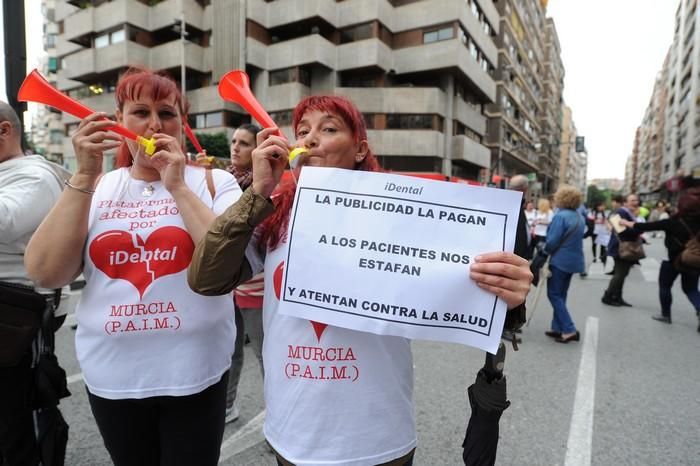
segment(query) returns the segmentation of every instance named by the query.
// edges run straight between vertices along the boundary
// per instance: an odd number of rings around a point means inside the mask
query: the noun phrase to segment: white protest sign
[[[305,166],[301,173],[289,225],[288,249],[279,312],[336,326],[374,333],[411,338],[454,342],[473,346],[495,353],[500,340],[506,308],[505,303],[477,286],[469,277],[469,267],[477,255],[488,252],[512,251],[520,207],[521,193],[391,174]]]

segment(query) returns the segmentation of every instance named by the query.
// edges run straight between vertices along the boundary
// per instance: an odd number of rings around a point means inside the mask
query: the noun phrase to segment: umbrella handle
[[[487,352],[484,366],[482,370],[486,376],[488,382],[499,379],[503,376],[503,372],[506,353],[506,348],[504,342],[499,342],[498,350],[495,355]]]

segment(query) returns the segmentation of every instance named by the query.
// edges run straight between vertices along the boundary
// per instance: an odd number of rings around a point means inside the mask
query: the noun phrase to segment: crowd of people
[[[187,121],[188,103],[172,78],[135,68],[122,75],[117,84],[115,120],[99,112],[82,119],[72,138],[78,167],[73,174],[45,175],[44,210],[31,213],[37,220],[18,233],[17,240],[0,250],[0,260],[10,257],[21,267],[10,280],[24,280],[35,290],[59,290],[82,275],[86,281],[76,312],[76,349],[92,414],[114,465],[190,464],[217,465],[225,423],[236,418],[236,396],[245,332],[256,347],[264,368],[265,436],[279,464],[411,465],[416,445],[412,358],[409,340],[334,327],[280,314],[273,276],[281,269],[298,173],[304,165],[364,171],[382,170],[369,145],[363,116],[350,100],[337,96],[314,96],[303,99],[293,110],[294,141],[287,141],[276,128],[239,127],[232,136],[230,171],[211,169],[190,161],[183,148],[183,122]],[[3,410],[12,410],[12,423],[0,422],[0,462],[11,465],[62,464],[62,459],[50,463],[43,457],[31,422],[34,407],[11,370],[0,366],[0,377],[12,385],[15,398]],[[527,261],[512,252],[483,253],[464,276],[514,309],[521,309],[530,287],[531,275]],[[320,378],[285,376],[289,347],[317,347],[323,333],[323,346],[349,349],[363,376],[356,383],[341,386]],[[2,169],[31,163],[17,144],[20,126],[0,107],[0,128],[13,137],[0,153]],[[116,123],[141,136],[155,139],[156,153],[147,157],[142,146],[108,131]],[[294,176],[282,182],[291,148],[304,148]],[[1,205],[20,217],[33,202],[24,202],[18,197]],[[104,151],[117,149],[116,169],[104,172]],[[33,370],[30,347],[21,374]],[[24,431],[16,431],[15,419],[23,419]],[[19,183],[15,189],[24,196],[25,186]],[[46,306],[54,320],[54,308]]]
[[[72,174],[20,148],[20,121],[8,105],[0,102],[0,285],[34,294],[42,303],[41,319],[50,325],[36,330],[11,363],[0,360],[0,465],[63,464],[61,459],[50,462],[39,442],[39,415],[61,436],[53,455],[63,456],[68,432],[57,406],[65,391],[65,372],[54,397],[39,403],[32,385],[35,371],[50,364],[62,374],[52,355],[53,333],[63,323],[58,307],[61,289],[82,275],[86,282],[77,310],[76,350],[93,416],[114,465],[186,464],[217,465],[225,424],[238,418],[238,387],[243,361],[243,345],[248,338],[263,370],[265,416],[264,435],[279,464],[412,465],[417,441],[413,400],[413,363],[409,339],[334,327],[281,314],[275,277],[282,272],[298,172],[305,166],[329,167],[368,172],[382,171],[369,143],[363,116],[350,100],[337,96],[313,96],[302,99],[292,113],[293,142],[274,129],[242,124],[232,135],[229,170],[211,169],[203,153],[193,163],[183,149],[183,122],[187,121],[188,103],[172,78],[146,70],[132,69],[117,82],[115,120],[97,112],[83,119],[72,137],[78,168]],[[643,258],[644,233],[661,231],[670,257],[662,262],[659,277],[660,313],[653,319],[671,324],[671,286],[680,274],[683,290],[700,316],[699,271],[691,245],[700,230],[700,189],[686,189],[672,214],[662,202],[646,213],[635,194],[613,198],[610,211],[603,202],[586,211],[580,190],[562,184],[551,199],[527,200],[528,178],[513,176],[510,187],[523,193],[522,215],[518,223],[514,252],[486,253],[470,265],[468,277],[482,289],[499,297],[510,311],[522,311],[534,275],[546,283],[553,314],[547,336],[564,345],[582,338],[566,300],[574,274],[585,276],[584,238],[591,236],[593,262],[615,263],[601,302],[611,306],[630,306],[623,298],[624,282],[631,268]],[[363,376],[354,384],[341,386],[321,377],[287,377],[290,349],[319,347],[322,334],[324,346],[350,350]],[[147,157],[143,147],[108,130],[117,122],[137,134],[155,140],[156,152]],[[291,177],[283,177],[292,148],[305,148]],[[117,149],[116,170],[103,170],[104,151]],[[507,328],[503,336],[515,342],[518,337]]]
[[[695,246],[700,230],[700,187],[689,186],[680,194],[676,208],[663,201],[656,202],[651,209],[641,206],[638,195],[613,195],[609,209],[603,201],[589,209],[583,204],[581,192],[569,186],[561,186],[553,196],[554,212],[548,199],[539,199],[536,209],[533,201],[526,201],[523,214],[526,218],[531,249],[531,268],[535,277],[533,284],[538,284],[541,269],[547,263],[547,295],[553,310],[551,328],[544,333],[562,343],[580,340],[580,335],[566,306],[566,297],[572,275],[580,272],[582,279],[587,276],[584,255],[584,239],[591,237],[592,262],[602,262],[604,271],[610,257],[613,263],[612,269],[605,273],[611,277],[601,299],[602,303],[615,307],[634,307],[622,297],[625,280],[632,268],[645,258],[644,245],[649,243],[644,232],[652,232],[651,238],[663,237],[669,256],[661,262],[658,278],[660,312],[652,316],[654,320],[671,324],[672,286],[677,277],[681,277],[682,288],[696,312],[700,333],[700,292],[697,287],[700,271],[700,241],[696,251]]]

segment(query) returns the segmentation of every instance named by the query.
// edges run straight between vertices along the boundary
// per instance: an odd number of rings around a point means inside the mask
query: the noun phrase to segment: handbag
[[[618,254],[619,258],[627,261],[634,262],[645,258],[646,256],[641,238],[631,241],[621,241],[618,236],[619,247],[618,248]]]
[[[700,241],[698,237],[698,233],[694,233],[686,223],[681,218],[680,222],[689,233],[689,238],[682,246],[683,248],[680,254],[678,254],[674,260],[673,264],[676,269],[683,272],[697,272],[700,268]],[[674,237],[675,241],[680,244],[680,241]]]
[[[28,286],[0,281],[0,367],[13,367],[20,363],[22,358],[30,348],[31,344],[41,326],[43,313],[47,306],[46,298]]]

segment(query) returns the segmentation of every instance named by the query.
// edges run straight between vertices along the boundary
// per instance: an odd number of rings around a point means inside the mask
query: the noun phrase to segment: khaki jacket
[[[215,220],[205,235],[196,246],[188,270],[188,284],[194,292],[207,296],[215,296],[229,293],[240,284],[250,279],[252,275],[251,267],[245,256],[245,251],[256,227],[275,210],[271,201],[253,192],[252,188],[248,188],[237,201],[219,216]]]

